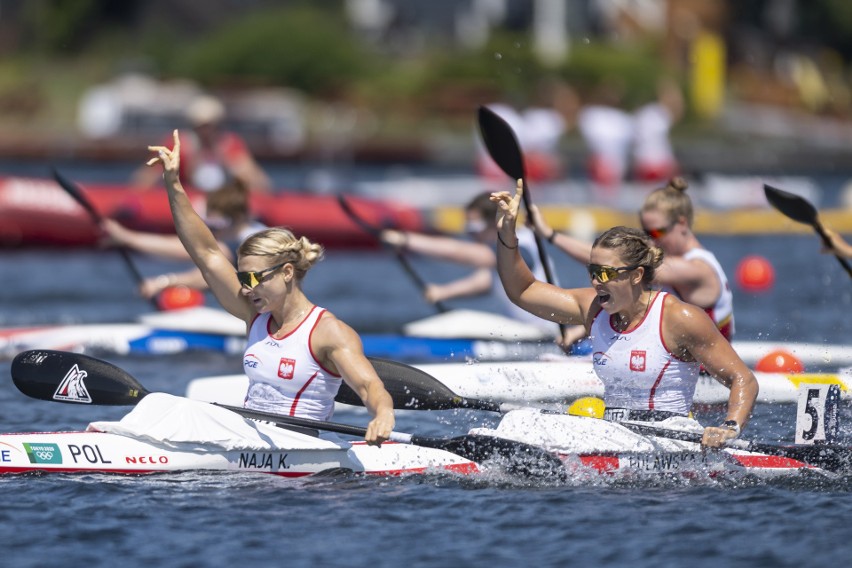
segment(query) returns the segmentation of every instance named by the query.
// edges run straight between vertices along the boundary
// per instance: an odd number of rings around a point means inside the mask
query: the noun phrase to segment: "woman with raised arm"
[[[235,178],[207,196],[204,219],[219,243],[222,250],[235,266],[238,247],[248,236],[268,227],[253,218],[250,209],[248,188],[239,180]],[[112,219],[104,219],[100,226],[106,236],[103,244],[123,246],[147,254],[174,260],[190,260],[190,256],[176,235],[155,233],[131,230]],[[188,270],[145,278],[140,285],[140,293],[147,298],[155,297],[168,287],[184,286],[201,290],[206,289],[207,284],[196,266]]]
[[[703,310],[666,292],[654,290],[651,285],[663,261],[663,252],[642,231],[624,227],[611,228],[594,240],[587,263],[592,288],[564,289],[536,279],[517,250],[518,244],[515,229],[523,188],[519,179],[515,196],[503,191],[492,194],[499,207],[498,224],[498,272],[507,294],[518,306],[542,318],[562,324],[583,324],[592,339],[594,369],[604,386],[605,418],[618,421],[661,421],[676,417],[686,417],[689,413],[701,365],[730,390],[726,419],[722,425],[704,428],[702,444],[712,447],[722,447],[726,441],[737,437],[748,421],[758,392],[756,378]]]
[[[682,300],[704,309],[727,340],[732,340],[735,331],[733,311],[733,296],[726,274],[713,253],[703,247],[692,231],[694,212],[691,200],[686,193],[688,185],[683,178],[675,177],[665,186],[657,189],[648,195],[640,211],[640,220],[643,231],[665,252],[665,259],[654,277],[654,284],[666,291],[673,292]],[[553,229],[545,223],[539,211],[534,208],[531,216],[536,232],[579,262],[588,263],[592,245]]]
[[[224,253],[205,222],[195,211],[179,180],[180,140],[175,129],[173,150],[162,146],[148,147],[158,155],[147,162],[149,166],[161,164],[177,234],[217,299],[226,310],[247,323],[248,343],[243,360],[244,369],[250,380],[245,402],[247,408],[326,421],[332,416],[335,396],[343,380],[357,393],[372,416],[365,438],[368,443],[379,444],[388,439],[395,424],[392,399],[364,353],[359,336],[353,329],[326,310],[313,304],[303,292],[302,285],[305,274],[322,256],[323,248],[303,237],[297,239],[287,228],[269,228],[249,236],[239,247],[237,253],[237,271]]]

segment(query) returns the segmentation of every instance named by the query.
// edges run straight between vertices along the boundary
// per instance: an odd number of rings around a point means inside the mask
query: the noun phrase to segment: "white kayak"
[[[141,315],[136,323],[44,325],[0,329],[0,358],[9,358],[22,351],[30,349],[46,349],[107,352],[122,355],[139,353],[160,355],[178,353],[190,350],[207,350],[232,354],[241,353],[245,346],[245,323],[221,310],[203,306]]]
[[[122,421],[91,423],[86,431],[67,432],[0,434],[0,473],[28,473],[32,472],[140,474],[197,470],[269,473],[289,477],[300,477],[328,472],[346,471],[386,476],[435,471],[466,473],[477,471],[476,463],[444,450],[400,443],[387,442],[380,447],[370,446],[362,441],[345,441],[334,436],[315,436],[246,419],[228,410],[160,393],[147,395]]]
[[[36,399],[76,404],[134,404],[134,409],[118,421],[91,423],[85,432],[0,434],[0,473],[56,472],[73,473],[87,472],[144,473],[193,470],[248,471],[270,473],[293,477],[344,471],[372,474],[508,472],[547,481],[581,480],[586,473],[684,473],[688,475],[742,472],[773,476],[823,468],[833,472],[848,468],[852,448],[834,445],[779,445],[735,440],[723,451],[707,452],[699,449],[702,427],[690,418],[674,417],[655,423],[620,423],[529,408],[506,410],[496,428],[476,428],[465,435],[444,439],[392,432],[389,442],[377,447],[341,440],[340,435],[365,437],[366,428],[241,408],[225,407],[164,393],[152,393],[125,371],[105,361],[69,352],[34,350],[17,355],[10,368],[14,385],[23,393]],[[422,371],[394,362],[372,361],[389,386],[395,408],[411,408],[410,399],[418,400],[417,408],[478,408],[504,412],[488,401],[465,400]],[[817,404],[801,413],[822,424]],[[823,404],[827,425],[832,416]],[[400,380],[387,373],[406,373]]]
[[[478,463],[445,450],[389,441],[380,447],[370,446],[361,441],[345,441],[333,434],[312,435],[242,418],[229,410],[161,393],[150,393],[120,422],[92,422],[86,431],[0,434],[0,474],[46,473],[84,473],[147,474],[186,471],[211,471],[265,473],[294,478],[343,472],[383,476],[442,473],[466,475],[490,471],[490,463]],[[701,452],[696,444],[636,435],[618,424],[566,415],[548,415],[530,411],[513,411],[506,415],[495,430],[477,429],[470,434],[538,445],[554,455],[559,471],[549,469],[535,476],[544,481],[582,480],[589,475],[641,475],[674,474],[715,476],[747,473],[766,478],[800,473],[801,469],[818,470],[804,462],[780,456],[733,450],[712,453]]]
[[[451,390],[464,397],[514,403],[547,402],[564,402],[587,396],[603,397],[603,385],[597,377],[588,358],[572,358],[559,361],[537,361],[533,362],[412,364],[412,366],[433,376]],[[758,403],[796,403],[800,384],[835,384],[841,387],[841,398],[849,400],[852,376],[828,373],[812,374],[755,373],[760,387]],[[195,378],[187,384],[186,396],[193,399],[237,405],[241,405],[248,386],[248,379],[244,374]],[[700,376],[693,401],[697,404],[715,405],[727,403],[729,390],[712,377]]]
[[[770,454],[727,447],[719,451],[703,451],[698,443],[636,432],[629,427],[646,428],[652,431],[683,433],[700,438],[702,428],[695,420],[679,417],[653,423],[621,423],[560,413],[548,413],[529,408],[507,412],[495,429],[479,428],[471,430],[472,434],[494,436],[541,447],[558,455],[573,476],[589,473],[628,476],[666,474],[713,477],[746,474],[762,477],[775,477],[797,474],[803,470],[823,472],[819,468],[780,454]]]

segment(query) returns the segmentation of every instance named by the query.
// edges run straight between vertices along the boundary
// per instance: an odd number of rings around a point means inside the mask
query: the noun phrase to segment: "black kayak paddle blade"
[[[24,394],[36,399],[78,404],[109,405],[135,405],[138,401],[149,393],[140,383],[125,371],[107,362],[76,353],[48,350],[30,350],[19,353],[12,362],[11,373],[14,384]]]
[[[478,111],[478,122],[481,136],[490,156],[494,161],[508,176],[514,180],[526,178],[522,153],[515,134],[510,125],[502,118],[489,108],[481,106]]]
[[[817,211],[815,207],[805,199],[792,193],[764,184],[764,191],[767,199],[771,205],[784,215],[793,220],[804,224],[815,225],[817,221]]]

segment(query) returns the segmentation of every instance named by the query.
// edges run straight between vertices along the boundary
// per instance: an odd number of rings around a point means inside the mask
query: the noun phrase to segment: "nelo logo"
[[[629,367],[631,371],[644,372],[646,368],[646,351],[632,350],[630,357],[630,363]]]
[[[292,379],[294,375],[296,360],[286,358],[282,358],[279,363],[278,372],[278,376],[283,379],[288,380]]]

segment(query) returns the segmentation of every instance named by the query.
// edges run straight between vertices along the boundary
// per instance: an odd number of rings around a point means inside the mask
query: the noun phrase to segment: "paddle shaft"
[[[362,427],[318,420],[296,417],[261,411],[217,403],[213,404],[239,414],[244,417],[251,419],[272,422],[278,424],[289,425],[320,430],[361,437],[366,436],[367,429]],[[434,447],[445,440],[423,437],[405,433],[392,432],[389,439],[395,442]]]
[[[369,223],[357,214],[346,199],[342,194],[338,194],[337,198],[340,205],[345,214],[363,230],[377,238],[381,242],[380,236],[381,230]],[[394,253],[397,260],[403,269],[421,292],[426,292],[427,284],[415,270],[403,252],[395,248]],[[441,313],[447,312],[448,308],[441,302],[434,302],[432,305]]]
[[[565,479],[567,474],[562,461],[555,455],[542,448],[521,442],[490,436],[471,434],[448,438],[436,438],[398,432],[392,432],[388,440],[395,442],[442,450],[455,454],[476,463],[481,463],[496,459],[509,472],[520,475],[554,479]],[[309,428],[362,437],[368,432],[365,428],[317,420],[289,416],[214,403],[249,419],[267,421],[282,425]]]
[[[86,197],[82,190],[77,185],[60,174],[57,170],[53,170],[53,176],[58,183],[76,202],[82,206],[96,225],[99,225],[103,221],[103,217]],[[137,284],[142,284],[144,279],[132,259],[126,247],[120,246],[116,247],[124,262]],[[157,308],[156,301],[152,298],[148,300]]]
[[[540,261],[541,261],[547,282],[551,284],[555,283],[548,257],[542,237],[537,232],[533,231]],[[522,195],[522,199],[528,216],[531,216],[531,199],[525,177],[522,179],[524,190]],[[564,330],[564,324],[560,324],[560,329]]]
[[[481,106],[478,111],[478,121],[482,138],[487,150],[494,161],[507,175],[515,180],[520,179],[523,187],[522,199],[528,216],[530,215],[532,201],[526,180],[524,158],[516,136],[510,125],[501,117],[485,106]],[[538,233],[534,233],[535,241],[539,258],[543,268],[546,280],[549,284],[556,284],[553,276],[543,240]],[[566,325],[558,322],[560,333],[564,336]]]

